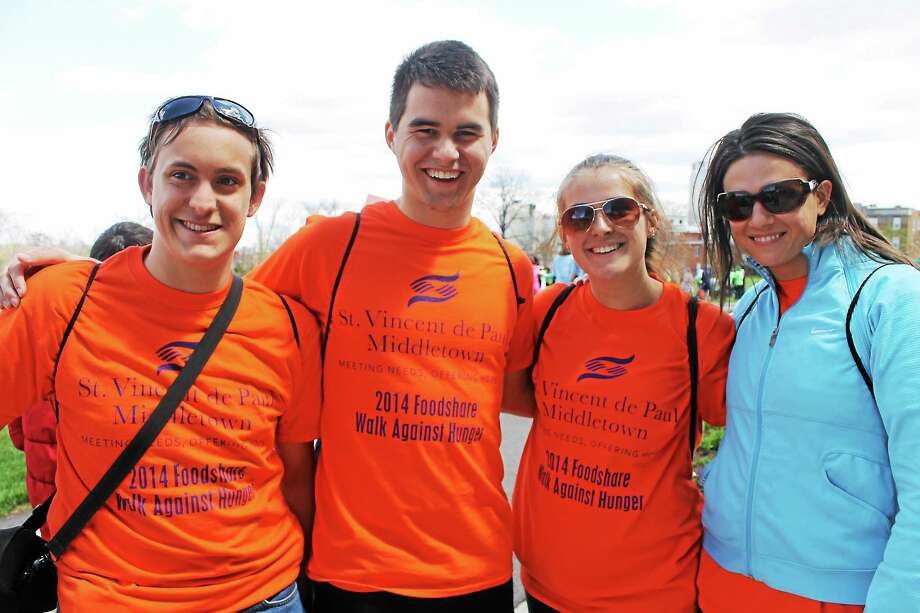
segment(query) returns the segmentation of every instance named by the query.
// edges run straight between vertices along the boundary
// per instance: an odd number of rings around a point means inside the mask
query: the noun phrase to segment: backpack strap
[[[881,269],[887,266],[896,264],[892,262],[880,265],[869,273],[862,282],[855,293],[852,299],[847,312],[845,325],[846,339],[852,358],[864,381],[870,393],[874,397],[874,387],[871,378],[860,357],[857,352],[851,331],[851,322],[854,311],[862,290],[872,276]]]
[[[56,382],[56,375],[63,349],[72,331],[85,302],[89,289],[94,281],[101,264],[97,262],[91,270],[81,296],[68,323],[59,346],[52,374],[52,383]],[[59,406],[55,393],[54,404],[55,415],[56,419],[59,412]]]
[[[499,245],[506,261],[510,274],[516,300],[518,306],[522,305],[525,301],[520,294],[515,272],[508,252],[504,242],[497,234],[493,233],[493,236]]]
[[[360,224],[361,212],[355,213],[355,221],[353,229],[342,258],[341,263],[332,288],[324,333],[321,342],[321,365],[325,363],[326,348],[327,348],[335,300],[345,267],[357,237]]]
[[[285,309],[289,318],[294,336],[295,342],[299,349],[300,346],[300,340],[299,333],[294,315],[290,307],[288,302],[283,295],[279,294],[278,295]]]
[[[559,293],[551,304],[541,324],[534,346],[533,360],[532,364],[536,366],[545,334],[556,312],[561,305],[577,286],[573,283],[567,286]]]
[[[750,313],[756,304],[760,297],[770,286],[766,283],[757,293],[754,298],[749,305],[742,315],[738,320],[736,326],[735,325],[736,330],[740,328],[741,325],[746,318]]]
[[[698,413],[698,395],[699,379],[698,348],[696,324],[698,309],[698,300],[697,296],[691,296],[687,305],[688,313],[687,342],[691,389],[690,406],[690,420],[689,443],[691,462],[696,448],[696,444]]]

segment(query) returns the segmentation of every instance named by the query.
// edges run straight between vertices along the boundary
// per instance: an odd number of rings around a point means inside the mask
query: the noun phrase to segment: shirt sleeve
[[[534,326],[533,311],[533,304],[534,296],[528,282],[532,271],[530,260],[519,250],[513,260],[518,294],[524,301],[517,306],[517,316],[507,358],[506,371],[513,372],[531,366],[533,354],[533,330]]]
[[[320,356],[320,328],[317,319],[302,305],[291,299],[287,301],[293,315],[299,338],[299,349],[296,353],[296,375],[292,400],[282,416],[279,424],[277,438],[280,443],[293,443],[309,441],[319,438],[319,424],[320,420],[322,372]]]
[[[63,333],[82,292],[92,263],[81,262],[61,264],[44,269],[29,279],[29,290],[18,308],[0,311],[0,341],[5,357],[0,362],[0,387],[3,391],[3,398],[0,402],[0,424],[6,424],[38,402],[51,396],[53,388],[53,371]]]
[[[870,585],[865,613],[903,613],[920,611],[920,476],[920,454],[916,445],[920,439],[920,334],[920,273],[906,266],[892,266],[879,273],[880,278],[867,285],[860,304],[872,285],[877,285],[873,300],[858,305],[857,310],[865,313],[871,348],[867,364],[873,384],[877,405],[888,436],[889,461],[897,497],[897,510],[883,558]]]
[[[701,418],[711,425],[724,426],[726,419],[726,382],[729,359],[735,332],[732,317],[714,305],[700,301],[697,325],[697,340],[699,360],[699,409]]]

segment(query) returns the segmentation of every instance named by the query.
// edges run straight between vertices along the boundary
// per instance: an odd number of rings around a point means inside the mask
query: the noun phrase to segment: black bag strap
[[[760,297],[764,292],[770,288],[769,284],[765,283],[763,287],[759,290],[740,318],[738,320],[735,326],[736,330],[740,328],[741,325],[753,309]]]
[[[56,382],[56,375],[62,352],[67,341],[72,331],[84,304],[90,288],[95,279],[101,263],[96,263],[91,270],[81,296],[68,323],[60,343],[52,375],[52,382]],[[59,412],[59,406],[55,395],[54,402],[56,419]]]
[[[851,320],[860,295],[864,287],[872,276],[881,269],[887,266],[894,264],[894,261],[880,265],[869,273],[862,282],[855,293],[852,299],[847,312],[845,325],[846,339],[852,358],[864,381],[870,393],[874,397],[874,387],[871,378],[860,357],[857,352],[851,331]]]
[[[691,296],[687,304],[688,314],[687,341],[691,388],[690,407],[690,427],[689,438],[691,462],[696,448],[696,444],[698,413],[698,397],[699,377],[698,348],[696,323],[698,308],[698,300],[697,296]]]
[[[95,486],[49,542],[47,547],[58,558],[100,507],[102,506],[141,458],[167,423],[212,354],[226,330],[236,311],[242,294],[243,284],[241,277],[234,275],[230,290],[214,319],[205,332],[202,338],[173,383],[169,387],[153,413]]]
[[[521,296],[518,285],[515,272],[508,252],[503,239],[497,234],[493,233],[493,236],[502,250],[510,274],[516,300],[518,306],[522,305],[525,301]]]
[[[556,312],[561,305],[577,286],[574,283],[569,285],[559,293],[551,304],[543,320],[536,340],[534,346],[533,360],[532,364],[536,366],[545,334]]]
[[[323,336],[321,340],[321,364],[324,365],[325,361],[326,348],[327,348],[335,300],[338,290],[346,265],[355,242],[359,230],[360,224],[361,212],[355,213],[355,223],[341,261],[340,266],[333,285],[330,298],[329,307],[327,312],[325,328]]]
[[[278,295],[286,311],[290,321],[295,341],[298,348],[300,347],[300,340],[299,333],[296,322],[295,317],[286,298],[283,295],[279,294]]]

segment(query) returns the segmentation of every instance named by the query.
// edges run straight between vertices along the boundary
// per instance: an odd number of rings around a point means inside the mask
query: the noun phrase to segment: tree
[[[525,186],[525,178],[520,174],[506,168],[497,170],[490,182],[486,195],[480,200],[481,204],[491,215],[498,227],[499,233],[503,238],[514,240],[527,249],[532,251],[535,241],[533,234],[533,218],[535,206],[529,193]]]

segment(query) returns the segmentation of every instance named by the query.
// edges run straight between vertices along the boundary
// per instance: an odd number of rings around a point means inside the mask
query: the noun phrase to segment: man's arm
[[[533,417],[536,410],[533,387],[529,368],[504,373],[502,412],[523,417]]]
[[[92,259],[70,253],[62,249],[54,247],[34,247],[14,255],[11,261],[7,263],[0,277],[0,310],[18,307],[21,299],[26,293],[26,279],[34,273],[46,266],[67,261],[92,260]]]
[[[302,566],[304,572],[311,553],[312,530],[314,511],[314,466],[313,445],[311,441],[302,443],[278,443],[277,447],[284,466],[284,473],[281,488],[289,507],[297,518],[302,528],[304,535],[304,550]]]

